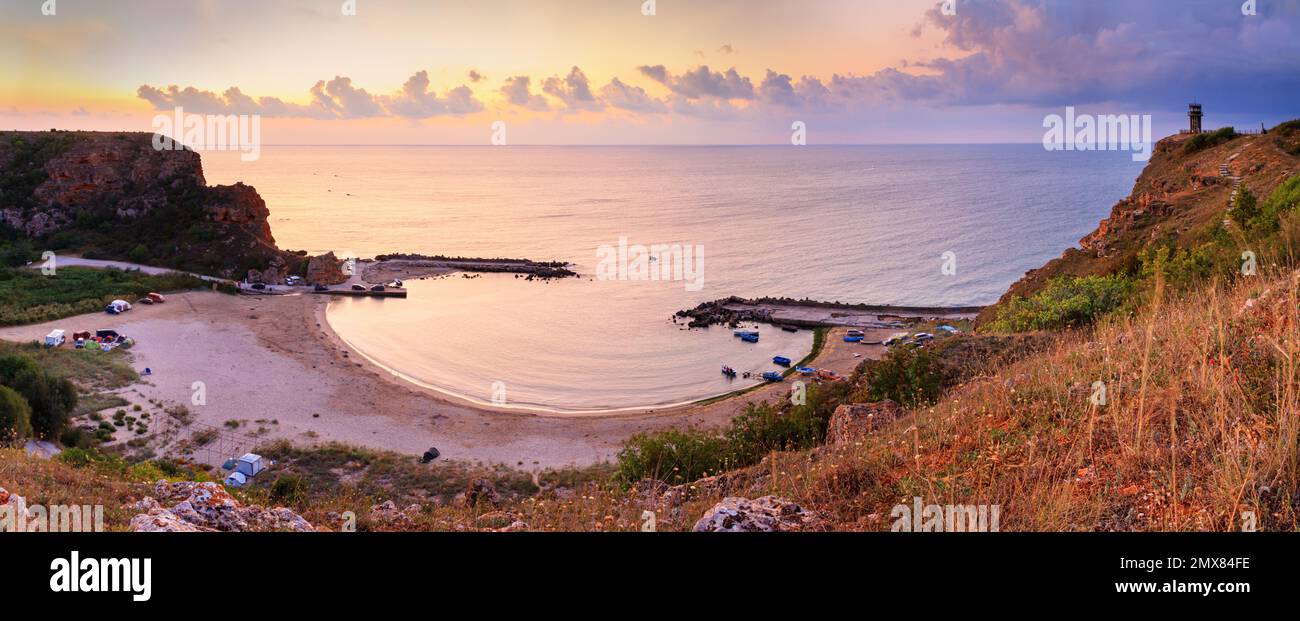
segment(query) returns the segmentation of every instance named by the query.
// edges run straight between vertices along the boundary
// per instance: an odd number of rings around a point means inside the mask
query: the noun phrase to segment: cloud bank
[[[1089,0],[959,0],[956,15],[945,15],[937,2],[914,27],[913,35],[937,31],[949,53],[932,61],[905,60],[870,74],[802,75],[769,68],[760,75],[745,75],[735,67],[699,66],[674,70],[660,63],[635,66],[630,79],[616,77],[596,88],[579,66],[538,80],[528,75],[509,76],[492,91],[479,71],[467,68],[467,78],[491,98],[491,107],[561,114],[603,111],[637,115],[683,115],[719,120],[765,114],[856,115],[884,107],[924,107],[936,109],[984,106],[1062,107],[1101,104],[1170,110],[1194,98],[1213,95],[1222,112],[1293,113],[1300,82],[1300,0],[1258,2],[1258,15],[1241,15],[1240,2],[1217,0]],[[396,93],[374,95],[342,75],[313,84],[305,103],[245,95],[237,86],[218,94],[194,87],[140,85],[137,95],[160,110],[179,106],[198,113],[255,113],[273,117],[352,119],[390,116],[411,119],[474,114],[489,107],[465,84],[436,94],[425,71],[416,71]],[[718,51],[727,56],[735,50],[726,44]]]

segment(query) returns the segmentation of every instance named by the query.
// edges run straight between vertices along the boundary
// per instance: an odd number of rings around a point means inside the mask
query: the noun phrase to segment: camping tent
[[[247,477],[243,474],[239,472],[232,472],[225,478],[224,483],[229,486],[234,487],[241,487],[247,483]]]
[[[236,472],[248,477],[254,476],[261,472],[265,467],[264,461],[261,456],[251,453],[247,453],[238,459],[236,466]]]

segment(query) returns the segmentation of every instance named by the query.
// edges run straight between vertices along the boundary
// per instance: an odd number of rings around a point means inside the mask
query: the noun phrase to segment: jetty
[[[407,289],[387,288],[381,291],[373,291],[369,289],[359,291],[350,289],[336,289],[332,288],[312,292],[317,294],[328,295],[356,297],[400,298],[407,298]]]

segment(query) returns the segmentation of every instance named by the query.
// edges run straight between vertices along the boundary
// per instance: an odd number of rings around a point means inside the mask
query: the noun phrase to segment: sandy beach
[[[639,432],[669,428],[721,426],[751,402],[782,399],[791,383],[774,384],[714,402],[639,412],[570,415],[518,410],[493,410],[411,384],[364,360],[334,335],[324,317],[328,297],[308,294],[239,296],[207,292],[190,292],[168,296],[167,304],[137,307],[126,315],[83,315],[46,323],[0,329],[0,339],[13,341],[36,340],[57,327],[70,331],[112,328],[135,339],[131,364],[141,374],[147,366],[153,373],[120,392],[131,403],[182,404],[192,412],[194,424],[176,432],[181,437],[203,428],[221,429],[224,453],[245,450],[276,438],[301,444],[337,441],[416,455],[436,446],[446,459],[505,464],[526,469],[587,465],[613,459],[626,438]],[[884,347],[843,343],[840,329],[835,329],[813,365],[847,375],[864,358],[882,355]],[[203,382],[207,403],[192,405],[193,383]],[[210,450],[196,452],[194,458],[219,462],[222,456]],[[238,430],[223,427],[230,420],[246,421]]]

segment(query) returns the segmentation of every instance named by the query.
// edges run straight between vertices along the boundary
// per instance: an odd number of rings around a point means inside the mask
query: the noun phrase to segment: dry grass
[[[1229,288],[1213,286],[1181,299],[1155,300],[1139,316],[1105,321],[1090,332],[1066,336],[1053,349],[1011,365],[998,374],[957,388],[935,406],[917,411],[864,445],[823,451],[824,455],[785,455],[769,488],[828,514],[840,528],[887,528],[888,509],[917,495],[936,504],[1001,504],[1003,530],[1235,530],[1241,527],[1243,511],[1255,511],[1260,529],[1293,530],[1297,527],[1297,441],[1300,425],[1297,416],[1297,274],[1249,278]],[[1093,405],[1094,381],[1106,385],[1105,405]]]
[[[657,530],[686,530],[721,496],[778,494],[820,513],[834,530],[888,530],[891,507],[920,495],[927,504],[1000,504],[1002,530],[1237,530],[1244,510],[1255,512],[1260,530],[1296,530],[1300,485],[1300,421],[1297,417],[1300,272],[1245,278],[1230,286],[1212,285],[1193,294],[1163,299],[1160,289],[1137,316],[1108,319],[1088,331],[1064,334],[1044,350],[954,388],[933,407],[919,409],[856,445],[768,455],[761,464],[665,494],[663,488],[621,490],[585,477],[560,476],[534,494],[471,506],[433,498],[403,522],[384,522],[370,515],[369,506],[381,499],[374,491],[343,485],[334,493],[315,497],[300,510],[315,524],[337,529],[337,513],[356,511],[360,528],[378,530],[483,530],[522,520],[530,531],[630,531],[642,528],[644,511],[654,512]],[[115,508],[140,493],[134,486],[60,464],[31,460],[7,451],[0,455],[0,483],[36,502],[102,503]],[[1105,383],[1105,405],[1093,404],[1094,382]],[[109,509],[110,526],[124,519]]]

